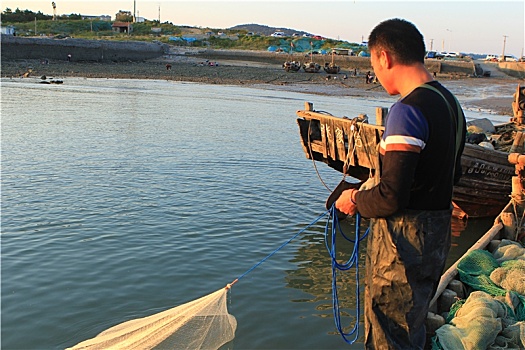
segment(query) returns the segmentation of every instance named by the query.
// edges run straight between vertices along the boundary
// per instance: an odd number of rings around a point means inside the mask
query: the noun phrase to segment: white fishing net
[[[228,313],[227,306],[227,295],[228,289],[223,288],[217,291],[198,299],[176,307],[147,317],[131,320],[107,329],[93,338],[82,342],[69,349],[191,349],[217,349],[234,338],[237,324],[235,317]]]

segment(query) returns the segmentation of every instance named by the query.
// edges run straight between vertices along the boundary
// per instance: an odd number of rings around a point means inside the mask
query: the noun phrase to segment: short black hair
[[[401,64],[410,64],[418,62],[424,63],[425,49],[424,38],[415,25],[410,22],[403,19],[395,18],[380,22],[372,31],[369,36],[368,44],[370,51],[375,50],[383,50],[387,51],[392,55],[395,62]]]

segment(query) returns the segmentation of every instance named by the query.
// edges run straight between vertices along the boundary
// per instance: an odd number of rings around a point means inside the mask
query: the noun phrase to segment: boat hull
[[[461,160],[462,170],[462,176],[459,182],[454,188],[453,199],[454,203],[466,213],[470,218],[483,217],[493,217],[497,216],[508,202],[511,189],[511,179],[515,172],[514,168],[508,161],[508,154],[500,151],[487,149],[478,145],[466,144]]]
[[[312,110],[297,111],[302,147],[307,158],[323,162],[338,171],[361,180],[366,180],[379,166],[378,145],[385,127],[359,122],[354,119],[340,118],[325,114],[318,113]],[[515,171],[513,166],[508,163],[508,154],[500,151],[487,149],[477,145],[467,144],[461,159],[462,171],[462,178],[454,188],[453,201],[460,210],[454,210],[457,217],[466,216],[471,218],[492,217],[497,216],[508,202],[511,188],[511,179]]]
[[[327,62],[323,68],[324,70],[327,74],[337,74],[340,72],[340,68],[339,66],[334,64],[329,64]]]
[[[296,61],[286,61],[283,65],[283,69],[287,72],[296,72],[300,70],[301,68],[301,63]]]
[[[321,67],[320,66],[319,64],[312,62],[308,63],[303,64],[303,70],[308,73],[317,73],[319,72]]]

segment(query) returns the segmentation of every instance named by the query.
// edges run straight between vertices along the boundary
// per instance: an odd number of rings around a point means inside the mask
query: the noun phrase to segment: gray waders
[[[387,218],[371,219],[370,230],[367,245],[365,285],[365,345],[367,349],[421,349],[425,348],[426,334],[425,324],[429,303],[435,292],[444,268],[451,242],[451,210],[433,211],[415,211],[408,210]]]

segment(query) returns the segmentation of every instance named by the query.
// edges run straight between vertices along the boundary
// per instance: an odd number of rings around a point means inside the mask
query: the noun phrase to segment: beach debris
[[[28,70],[24,73],[22,75],[23,78],[28,78],[31,74],[33,70],[31,69],[33,68],[28,68]]]
[[[167,63],[166,66],[166,70],[171,70],[172,66],[171,64]]]

